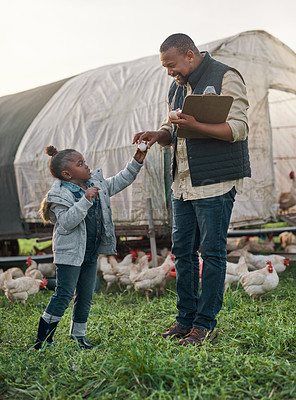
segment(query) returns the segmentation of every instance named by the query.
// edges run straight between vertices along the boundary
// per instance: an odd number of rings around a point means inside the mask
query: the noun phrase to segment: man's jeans
[[[90,261],[84,261],[81,266],[75,266],[59,264],[56,265],[57,269],[56,274],[56,289],[45,311],[45,313],[58,317],[62,317],[75,293],[75,297],[72,315],[72,321],[79,323],[86,323],[89,313],[96,282],[97,268],[97,257],[93,257]]]
[[[186,328],[195,328],[211,330],[217,325],[216,316],[222,307],[226,266],[226,250],[227,234],[236,191],[233,187],[229,192],[221,196],[205,199],[187,201],[172,199],[173,218],[172,247],[172,252],[175,256],[177,299],[177,305],[178,313],[176,319],[179,326]],[[203,261],[201,288],[201,293],[199,293],[199,264],[198,251],[200,247]]]

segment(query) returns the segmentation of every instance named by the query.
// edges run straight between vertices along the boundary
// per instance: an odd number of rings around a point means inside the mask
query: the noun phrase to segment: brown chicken
[[[283,233],[279,234],[280,244],[281,242],[281,246],[284,250],[288,245],[296,245],[296,236],[291,232],[281,232]]]
[[[248,241],[247,245],[243,248],[251,252],[259,253],[261,252],[266,253],[270,253],[274,251],[275,244],[274,240],[272,236],[268,236],[268,237],[263,243],[259,243],[252,241]]]

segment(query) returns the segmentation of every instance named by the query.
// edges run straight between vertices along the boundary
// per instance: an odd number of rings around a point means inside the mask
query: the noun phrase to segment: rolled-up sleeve
[[[233,138],[233,142],[246,140],[249,131],[248,122],[247,112],[249,105],[247,96],[246,87],[240,76],[233,70],[228,70],[225,74],[223,78],[221,91],[221,95],[233,96],[233,101],[227,120],[232,132]]]
[[[173,130],[173,124],[170,122],[169,117],[169,109],[168,107],[168,111],[166,119],[163,121],[159,129],[160,130],[166,130],[170,132],[172,136]]]

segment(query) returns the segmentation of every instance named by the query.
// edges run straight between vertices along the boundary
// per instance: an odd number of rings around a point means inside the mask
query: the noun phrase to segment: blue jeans
[[[234,187],[229,192],[223,195],[211,198],[188,201],[181,199],[172,199],[173,220],[172,243],[172,252],[175,256],[177,300],[178,313],[176,317],[176,321],[180,327],[191,329],[192,327],[207,330],[213,330],[217,323],[216,316],[222,307],[226,266],[226,250],[227,234],[236,191]],[[198,251],[200,247],[203,261],[201,292],[199,286],[199,262]]]
[[[60,264],[56,264],[56,287],[55,292],[52,296],[45,312],[53,316],[62,317],[65,311],[68,307],[75,293],[75,297],[72,314],[72,321],[78,323],[86,323],[87,321],[92,301],[92,299],[96,283],[97,269],[97,257],[93,257],[84,261],[81,266],[76,266]]]

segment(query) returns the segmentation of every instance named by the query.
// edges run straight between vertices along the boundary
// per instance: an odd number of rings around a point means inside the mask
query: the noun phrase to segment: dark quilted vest
[[[210,139],[186,139],[187,153],[192,186],[201,186],[238,179],[251,176],[248,148],[248,140],[232,143],[220,140],[208,138]],[[217,94],[220,94],[224,74],[230,69],[234,69],[222,63],[215,60],[206,52],[203,61],[193,73],[189,77],[188,81],[191,85],[193,94],[202,94],[207,86],[214,86]],[[173,109],[182,108],[184,100],[186,96],[186,86],[179,86],[173,81],[169,91],[169,102]],[[172,174],[174,179],[176,164],[175,152],[176,150],[176,126],[173,135],[174,154],[172,166]]]

